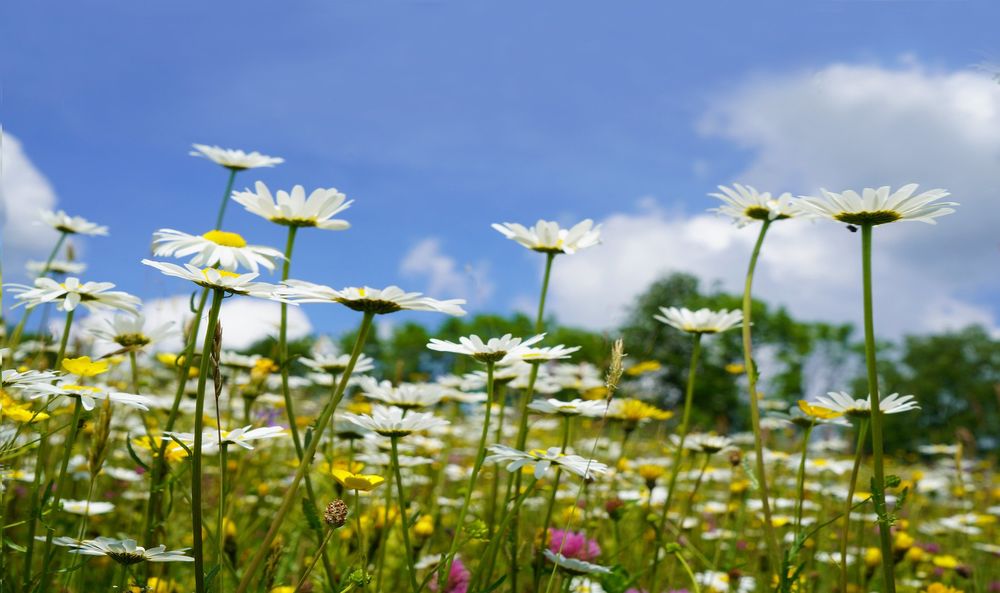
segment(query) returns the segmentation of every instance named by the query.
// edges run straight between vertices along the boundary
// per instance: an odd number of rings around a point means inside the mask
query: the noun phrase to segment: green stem
[[[72,421],[69,434],[66,439],[59,472],[50,508],[50,512],[54,515],[60,511],[60,505],[65,486],[67,472],[69,461],[72,455],[72,448],[78,435],[83,406],[81,397],[76,395]],[[49,583],[48,579],[53,555],[50,553],[55,530],[54,521],[50,520],[47,530],[43,556],[43,565],[42,574],[39,584],[43,589],[47,587]]]
[[[363,534],[361,515],[361,507],[359,491],[355,488],[354,493],[354,500],[355,504],[354,512],[356,520],[356,524],[358,545],[358,552],[360,560],[360,567],[366,574],[368,569],[367,552],[366,545]]]
[[[747,378],[750,403],[752,429],[754,437],[755,471],[759,488],[757,489],[762,506],[764,517],[764,535],[772,572],[780,567],[780,555],[772,518],[763,452],[763,440],[760,426],[759,395],[757,391],[758,374],[752,351],[752,289],[754,273],[765,236],[771,224],[771,220],[765,220],[762,225],[749,262],[742,302],[743,321],[741,330],[744,355],[744,365]]]
[[[515,500],[509,512],[505,513],[503,518],[498,527],[495,537],[491,538],[485,557],[491,557],[497,555],[500,543],[503,539],[505,531],[512,520],[517,517],[522,506],[525,501],[533,491],[538,481],[537,477],[532,479],[525,488],[524,492],[521,492]],[[484,575],[482,573],[485,563],[479,563],[475,573],[471,582],[475,584],[479,583]],[[486,573],[487,584],[491,575]],[[439,586],[439,590],[446,590],[448,588]],[[447,581],[441,581],[439,575],[439,583]]]
[[[547,253],[545,268],[541,292],[535,325],[535,333],[541,333],[544,325],[543,321],[544,311],[552,266],[556,253]]]
[[[228,465],[228,443],[220,443],[219,462],[220,481],[219,486],[219,503],[216,532],[217,546],[217,559],[220,569],[218,573],[219,584],[218,591],[225,591],[224,580],[224,572],[221,568],[225,563],[225,527]]]
[[[19,343],[30,314],[35,308],[29,308],[24,311],[17,325],[6,342],[6,347],[10,349],[9,359],[5,360],[3,364],[13,363],[14,350]],[[67,237],[67,232],[61,232],[60,236],[47,259],[39,278],[47,276],[52,262]]]
[[[674,554],[686,572],[692,584],[694,593],[700,593],[701,591],[700,586],[690,566],[683,557],[679,549]]]
[[[794,532],[797,539],[800,534],[801,530],[804,501],[805,468],[807,457],[809,440],[815,424],[813,421],[806,429],[804,433],[800,461],[797,476],[797,494]]]
[[[341,377],[340,384],[336,392],[324,408],[317,422],[316,427],[291,483],[287,487],[282,503],[276,513],[264,538],[258,545],[257,551],[252,558],[237,587],[236,593],[245,593],[264,559],[286,516],[294,503],[297,490],[310,465],[320,441],[334,413],[346,390],[347,385],[362,350],[374,317],[374,313],[365,311],[356,339],[349,362]]]
[[[844,521],[840,544],[841,559],[840,576],[840,591],[847,591],[848,572],[847,552],[849,537],[850,518],[860,465],[863,457],[865,439],[867,435],[868,420],[862,418],[858,431],[855,455],[850,479],[845,511],[843,515]]]
[[[55,362],[54,367],[55,370],[60,370],[62,361],[64,359],[75,312],[75,309],[67,312],[67,315],[64,327],[63,334],[61,338],[60,345]]]
[[[880,406],[880,399],[877,370],[873,315],[872,280],[872,233],[873,227],[870,223],[862,225],[862,250],[865,347],[867,374],[871,411],[871,424],[874,480],[873,497],[878,517],[883,576],[885,587],[884,593],[895,593],[894,564],[892,545],[891,527],[888,521],[884,495],[885,488],[882,413]]]
[[[561,468],[557,466],[553,480],[552,487],[547,503],[541,534],[543,543],[549,541],[549,532],[555,502],[561,478]],[[565,416],[563,420],[563,429],[560,452],[564,454],[569,442],[570,422],[571,416]],[[546,593],[549,592],[555,580],[556,568],[554,564],[552,572],[546,584]],[[537,570],[535,574],[533,590],[538,591],[543,571]],[[563,545],[565,544],[566,538],[564,538],[557,553],[561,554]],[[567,519],[567,530],[570,521]]]
[[[202,464],[202,449],[204,418],[204,404],[206,385],[210,370],[211,354],[220,310],[225,291],[218,289],[214,289],[202,351],[199,373],[194,422],[194,440],[191,457],[191,501],[192,523],[192,554],[194,558],[196,593],[205,593],[204,555],[202,527],[202,479],[203,475]]]
[[[279,355],[279,363],[281,375],[282,390],[287,418],[298,458],[301,460],[303,451],[301,439],[297,427],[293,401],[290,393],[287,342],[288,303],[282,302],[280,306]],[[284,254],[284,258],[281,281],[283,282],[289,278],[291,258],[297,230],[296,226],[289,226]]]
[[[216,230],[222,230],[222,224],[226,207],[229,201],[236,174],[237,174],[238,169],[230,168],[229,171],[230,171],[226,188],[217,217],[215,227]]]
[[[409,532],[409,525],[406,512],[407,500],[404,493],[398,455],[398,437],[394,435],[391,439],[391,448],[393,469],[395,474],[396,483],[399,502],[399,509],[403,542],[404,546],[404,553],[410,578],[411,589],[411,593],[418,593],[419,587],[416,577],[416,570],[414,566],[413,555],[413,549],[410,543]]]
[[[455,554],[461,541],[466,517],[471,503],[472,493],[475,487],[477,478],[485,458],[486,446],[490,425],[491,412],[494,399],[494,372],[495,362],[489,360],[486,364],[487,370],[487,397],[485,415],[481,435],[479,440],[475,462],[469,477],[463,502],[456,525],[456,532],[453,537],[448,553],[439,566],[438,582],[442,584],[442,590],[447,589],[447,580],[450,575],[451,568]]]
[[[650,591],[658,591],[659,564],[660,552],[662,545],[672,499],[674,495],[682,461],[692,405],[697,367],[701,351],[701,333],[695,333],[685,393],[685,400],[681,423],[678,429],[679,435],[678,441],[674,454],[668,491],[663,506],[655,541]]]

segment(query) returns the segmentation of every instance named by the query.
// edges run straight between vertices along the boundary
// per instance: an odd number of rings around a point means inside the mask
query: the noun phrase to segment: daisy
[[[519,357],[526,362],[544,362],[570,358],[571,354],[575,353],[582,348],[578,346],[568,347],[561,344],[553,347],[527,348]]]
[[[120,315],[105,319],[106,327],[95,327],[90,329],[90,333],[97,338],[117,344],[123,348],[133,351],[138,351],[179,332],[174,327],[174,322],[170,321],[146,329],[146,320],[142,314],[134,316]]]
[[[134,314],[138,313],[139,298],[125,292],[109,290],[116,285],[108,282],[91,282],[81,283],[77,277],[70,277],[61,283],[49,278],[43,277],[35,280],[34,287],[20,284],[11,284],[10,289],[15,295],[16,300],[20,301],[15,307],[24,304],[28,310],[45,303],[58,302],[59,311],[73,311],[79,304],[90,310],[117,309]]]
[[[493,228],[505,236],[532,250],[544,253],[553,254],[565,253],[572,254],[582,249],[596,245],[600,243],[600,225],[594,226],[592,219],[587,219],[568,229],[561,229],[558,223],[551,221],[539,220],[533,228],[527,228],[520,224],[514,223],[492,224]]]
[[[351,356],[348,354],[324,354],[316,353],[310,358],[303,358],[299,359],[303,364],[316,371],[335,374],[339,374],[345,371],[349,363]],[[367,372],[374,369],[374,360],[368,356],[363,354],[358,357],[354,368],[353,373],[358,374]]]
[[[248,153],[241,150],[229,149],[201,144],[192,144],[194,150],[189,153],[191,156],[204,157],[228,169],[235,171],[264,167],[270,167],[285,162],[283,158],[264,155],[256,151]]]
[[[85,515],[91,516],[109,513],[116,507],[113,503],[100,501],[70,500],[63,499],[59,502],[62,510],[69,513]]]
[[[346,420],[380,435],[388,437],[396,437],[405,436],[415,432],[440,428],[451,423],[429,413],[409,412],[404,416],[404,410],[400,408],[375,404],[372,408],[371,414],[362,414],[344,413],[342,417]]]
[[[564,401],[552,398],[532,401],[527,407],[534,411],[546,414],[551,414],[567,416],[574,416],[578,415],[594,417],[599,417],[603,415],[607,406],[606,402],[602,400],[588,400],[576,399],[569,401]]]
[[[245,210],[278,224],[294,227],[314,227],[326,230],[345,230],[351,227],[347,221],[331,218],[350,207],[353,202],[335,188],[319,188],[314,190],[307,196],[303,186],[297,185],[289,192],[280,189],[274,197],[264,183],[258,181],[255,185],[256,191],[249,190],[233,192],[232,199],[244,206]]]
[[[561,569],[571,574],[581,575],[588,574],[611,574],[612,571],[608,568],[596,564],[573,558],[568,558],[560,554],[555,553],[548,549],[544,549],[543,553],[546,559]]]
[[[407,410],[417,409],[432,406],[438,403],[443,398],[443,390],[434,385],[424,384],[403,383],[395,388],[390,381],[379,382],[370,377],[362,377],[359,381],[363,395],[369,398],[378,400],[390,405]]]
[[[551,447],[546,450],[535,449],[528,452],[521,451],[504,445],[497,444],[487,448],[492,454],[484,461],[499,463],[508,463],[506,469],[511,472],[519,471],[524,467],[532,468],[535,478],[541,479],[549,469],[553,465],[586,479],[607,473],[608,465],[576,455],[561,454],[559,447]]]
[[[891,193],[890,186],[863,189],[860,195],[852,190],[836,193],[821,189],[822,197],[802,196],[799,205],[813,215],[853,225],[877,225],[900,221],[918,221],[932,224],[936,223],[934,219],[954,212],[955,202],[935,202],[951,194],[944,189],[933,189],[914,195],[918,184],[908,184]]]
[[[205,453],[217,451],[220,444],[235,444],[247,450],[253,450],[252,441],[276,438],[287,434],[286,429],[279,426],[262,427],[254,429],[251,425],[228,431],[221,431],[221,441],[219,430],[205,430],[203,433],[202,446]],[[190,433],[164,432],[165,435],[190,447],[194,444],[194,435]]]
[[[40,217],[43,223],[62,233],[69,234],[79,234],[95,236],[106,236],[108,233],[108,228],[89,221],[81,217],[70,216],[65,212],[61,210],[55,212],[44,209],[40,211]]]
[[[521,359],[528,350],[528,347],[544,339],[545,334],[540,334],[523,341],[519,338],[512,337],[512,334],[506,334],[499,338],[490,338],[485,344],[479,336],[460,337],[458,344],[451,342],[432,338],[427,346],[431,350],[467,355],[485,363],[502,363]]]
[[[86,386],[68,383],[60,383],[56,385],[39,385],[30,396],[33,400],[46,395],[63,396],[79,398],[84,409],[90,411],[94,409],[97,400],[109,400],[113,403],[119,403],[145,411],[149,411],[149,407],[154,402],[145,396],[114,391],[106,387]]]
[[[195,255],[188,263],[200,267],[219,267],[225,270],[234,271],[241,266],[255,273],[259,272],[261,266],[272,272],[275,267],[274,259],[285,259],[281,251],[265,246],[249,245],[240,234],[218,230],[212,230],[198,236],[171,229],[160,229],[153,234],[153,254],[160,257],[169,256],[179,258]]]
[[[48,273],[66,275],[70,274],[77,275],[82,274],[86,269],[86,264],[82,262],[71,261],[67,260],[54,260],[47,265],[45,262],[33,261],[26,262],[26,269],[34,275],[39,275],[43,273]]]
[[[710,210],[730,217],[740,227],[755,221],[772,221],[790,218],[799,214],[799,210],[794,202],[790,193],[784,193],[774,199],[769,192],[761,193],[752,187],[734,183],[732,188],[724,186],[717,186],[722,193],[714,193],[708,194],[723,201],[724,205]]]
[[[704,308],[694,311],[685,308],[669,307],[660,307],[661,315],[653,315],[655,319],[679,330],[690,333],[701,334],[719,333],[735,327],[739,327],[742,323],[742,312],[738,310],[726,310],[714,311]]]
[[[69,552],[83,555],[96,556],[107,556],[122,565],[132,565],[147,561],[154,562],[169,562],[174,561],[189,562],[195,559],[184,555],[186,548],[167,552],[163,545],[148,549],[138,546],[135,540],[131,539],[122,540],[111,538],[101,537],[91,540],[77,540],[66,537],[60,537],[53,540],[55,544],[72,548]]]
[[[684,444],[684,448],[694,451],[703,453],[710,455],[731,449],[735,449],[732,439],[724,436],[697,433],[687,435]],[[677,435],[673,435],[670,440],[675,444],[681,441]]]
[[[871,414],[871,404],[870,399],[856,399],[844,392],[828,392],[826,396],[820,396],[814,405],[849,416],[866,417]],[[880,400],[879,407],[882,414],[896,414],[920,408],[913,395],[901,396],[896,392]]]
[[[407,293],[395,285],[380,289],[368,287],[349,287],[342,290],[336,290],[330,287],[303,281],[289,280],[279,289],[278,294],[292,303],[309,303],[338,302],[355,311],[379,314],[386,314],[404,310],[433,311],[459,316],[466,315],[461,306],[466,303],[463,299],[439,300],[424,296],[420,293]]]
[[[170,263],[143,259],[142,263],[160,270],[163,274],[188,280],[203,287],[223,291],[228,293],[251,296],[273,300],[283,300],[275,296],[278,286],[262,282],[253,282],[259,274],[253,273],[241,274],[213,268],[200,269],[187,263],[183,267]]]
[[[0,391],[5,391],[10,389],[29,390],[37,386],[50,384],[59,374],[49,371],[41,371],[29,370],[21,372],[13,369],[7,369],[0,372]]]

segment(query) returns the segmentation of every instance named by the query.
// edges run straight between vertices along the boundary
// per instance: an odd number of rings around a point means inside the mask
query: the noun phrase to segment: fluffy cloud
[[[405,255],[400,265],[400,272],[405,276],[426,278],[426,293],[437,298],[464,298],[475,304],[481,305],[492,294],[494,286],[488,279],[489,266],[485,261],[459,266],[455,259],[443,253],[440,240],[432,237],[420,241]]]
[[[934,227],[918,223],[891,224],[875,230],[876,326],[882,334],[943,330],[975,321],[996,328],[997,305],[983,296],[998,291],[996,222],[1000,217],[1000,204],[994,194],[1000,182],[1000,87],[989,76],[974,72],[937,72],[910,65],[900,69],[837,64],[817,72],[757,79],[739,86],[715,103],[698,126],[704,135],[724,139],[750,152],[750,163],[735,179],[772,191],[815,192],[820,186],[833,190],[918,182],[924,188],[945,187],[962,206]],[[692,272],[709,281],[719,280],[726,289],[738,292],[756,230],[738,229],[713,215],[666,211],[648,199],[635,211],[613,215],[604,221],[604,246],[557,260],[552,289],[554,305],[565,321],[601,327],[619,321],[624,307],[657,276],[675,270]],[[788,221],[776,225],[764,248],[756,292],[805,318],[858,322],[860,318],[860,237],[830,222]]]
[[[280,305],[274,302],[245,298],[233,298],[224,301],[220,313],[220,321],[223,327],[223,348],[230,350],[242,350],[269,336],[277,336],[280,319]],[[190,310],[189,295],[178,295],[147,301],[142,308],[149,326],[156,326],[170,321],[187,324],[193,316]],[[301,307],[289,306],[288,311],[288,338],[293,340],[305,337],[311,333],[312,325]],[[180,336],[176,336],[156,346],[157,350],[177,352],[183,348]],[[83,324],[85,328],[104,323],[105,314],[98,313],[88,316]],[[201,325],[199,340],[199,350],[204,339],[205,321]],[[54,321],[53,328],[61,332],[61,323]]]
[[[34,224],[38,217],[38,210],[45,208],[53,209],[57,200],[55,192],[47,179],[36,167],[25,153],[19,140],[8,133],[1,133],[0,138],[0,213],[0,226],[5,267],[19,277],[22,273],[23,265],[28,258],[43,258],[47,256],[58,236],[54,230]]]

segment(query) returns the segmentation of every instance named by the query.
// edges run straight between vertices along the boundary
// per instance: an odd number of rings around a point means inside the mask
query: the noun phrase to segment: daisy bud
[[[342,527],[346,523],[348,512],[348,508],[345,502],[340,499],[336,499],[328,504],[324,513],[324,521],[330,526],[334,528]]]

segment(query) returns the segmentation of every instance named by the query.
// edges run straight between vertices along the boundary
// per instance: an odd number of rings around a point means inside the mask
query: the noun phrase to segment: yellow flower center
[[[63,385],[62,388],[68,391],[80,391],[99,392],[102,390],[96,387],[79,385],[72,384],[70,385]]]
[[[209,270],[215,270],[221,277],[226,278],[236,278],[240,276],[240,274],[233,272],[225,270],[213,268],[207,268],[202,270],[203,275],[208,279],[208,274]]]
[[[243,237],[237,233],[228,232],[215,229],[203,234],[202,237],[216,244],[227,247],[241,248],[246,247],[247,243]]]

